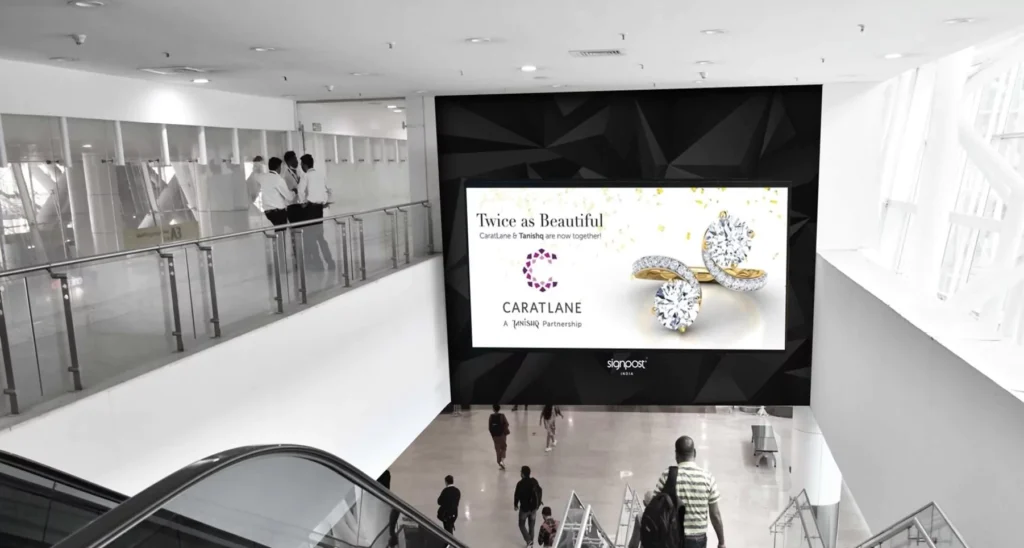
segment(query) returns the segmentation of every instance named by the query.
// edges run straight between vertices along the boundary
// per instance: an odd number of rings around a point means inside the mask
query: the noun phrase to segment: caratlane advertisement
[[[781,187],[553,187],[516,188],[496,186],[466,188],[472,344],[479,348],[785,350],[788,188]]]

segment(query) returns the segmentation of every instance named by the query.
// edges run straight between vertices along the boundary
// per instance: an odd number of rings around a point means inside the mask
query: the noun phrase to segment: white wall
[[[312,123],[321,123],[323,133],[397,139],[405,139],[407,131],[401,126],[406,119],[405,113],[395,113],[387,109],[388,102],[382,99],[377,105],[364,102],[302,103],[297,105],[298,120],[303,124],[306,131],[312,131]],[[393,102],[389,104],[401,104],[402,101]]]
[[[840,83],[823,85],[819,183],[819,217],[817,237],[817,249],[858,249],[874,245],[878,236],[879,203],[881,176],[885,99],[883,85],[873,83]]]
[[[267,326],[0,432],[0,448],[38,461],[130,495],[191,462],[229,448],[252,444],[291,443],[313,446],[338,455],[374,478],[390,465],[450,400],[441,260],[438,256]],[[380,303],[401,303],[400,310]]]
[[[901,316],[819,256],[817,265],[811,406],[832,453],[870,528],[877,532],[932,500],[939,504],[972,547],[1020,546],[1020,517],[1024,512],[1019,494],[1024,492],[1024,470],[1019,461],[1024,452],[1024,403]]]
[[[290,130],[296,127],[294,104],[291,100],[256,96],[205,89],[194,85],[128,78],[0,59],[0,111],[7,114],[58,116],[139,122],[275,130]]]

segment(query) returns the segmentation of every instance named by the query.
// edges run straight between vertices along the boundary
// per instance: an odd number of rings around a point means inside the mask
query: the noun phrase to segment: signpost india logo
[[[522,269],[523,274],[529,287],[539,290],[540,292],[544,292],[557,286],[558,282],[554,279],[551,271],[555,261],[557,260],[557,255],[549,250],[541,249],[535,252],[527,254],[525,263]]]

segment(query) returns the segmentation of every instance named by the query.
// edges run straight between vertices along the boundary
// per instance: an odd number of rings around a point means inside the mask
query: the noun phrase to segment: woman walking
[[[546,445],[545,452],[549,452],[553,450],[554,446],[557,446],[556,431],[556,417],[562,417],[560,410],[556,407],[552,405],[545,405],[541,413],[540,424],[544,426],[546,433]]]

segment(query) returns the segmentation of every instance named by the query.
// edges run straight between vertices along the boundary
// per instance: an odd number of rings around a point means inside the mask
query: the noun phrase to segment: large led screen
[[[521,187],[489,183],[466,188],[472,344],[475,348],[719,350],[785,350],[788,188],[782,187],[671,187],[646,183],[623,186]]]

